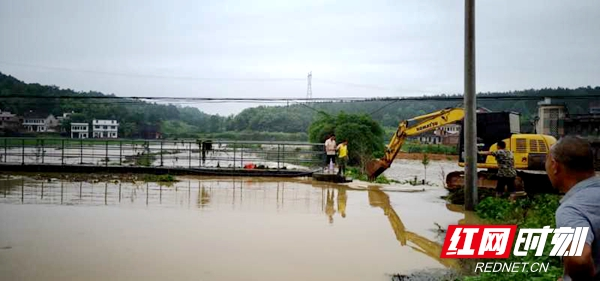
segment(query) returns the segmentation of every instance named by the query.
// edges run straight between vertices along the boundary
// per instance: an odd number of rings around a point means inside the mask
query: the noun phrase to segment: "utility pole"
[[[307,82],[308,82],[307,87],[307,99],[312,99],[312,88],[311,84],[312,76],[312,71],[308,73]]]
[[[465,127],[465,164],[465,193],[464,191],[465,201],[464,206],[466,211],[474,211],[478,201],[477,190],[477,140],[476,136],[477,132],[476,109],[475,62],[475,0],[465,0],[465,34],[464,81]]]

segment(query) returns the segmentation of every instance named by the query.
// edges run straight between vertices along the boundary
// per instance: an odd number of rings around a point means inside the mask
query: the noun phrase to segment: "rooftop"
[[[543,101],[538,102],[538,106],[563,106],[565,105],[564,101],[556,100],[558,99],[553,99],[549,97],[545,97]]]

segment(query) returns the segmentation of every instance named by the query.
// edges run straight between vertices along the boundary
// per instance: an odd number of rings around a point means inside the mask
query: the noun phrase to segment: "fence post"
[[[282,163],[285,168],[285,144],[282,144]]]
[[[122,166],[122,140],[119,141],[120,145],[120,149],[119,160],[119,166]]]
[[[236,161],[236,147],[237,143],[234,143],[233,148],[233,156],[234,154],[233,163],[233,167],[234,171],[236,169],[235,165]]]
[[[65,139],[61,140],[61,165],[64,165],[64,156],[65,144],[65,140],[63,140]]]
[[[107,168],[108,164],[108,159],[109,161],[108,154],[108,143],[109,145],[108,139],[105,144],[105,163],[106,163],[105,165]]]
[[[45,153],[44,146],[45,148],[44,143],[45,143],[43,138],[41,141],[41,148],[42,152],[41,150],[42,156],[42,164],[44,164],[44,157]]]
[[[83,164],[83,139],[80,139],[80,164]]]
[[[277,144],[277,168],[279,171],[280,167],[280,144]]]
[[[161,141],[160,144],[160,155],[161,163],[160,165],[162,168],[163,164],[163,141]]]
[[[22,165],[26,164],[25,163],[25,139],[22,139]]]
[[[191,151],[192,151],[191,144],[193,143],[189,142],[188,145],[188,169],[191,169],[191,156],[192,158]]]
[[[241,157],[240,164],[241,168],[245,167],[243,165],[243,152],[244,146],[242,143],[241,150]]]
[[[7,139],[4,139],[4,162],[7,163],[8,154],[7,153]]]

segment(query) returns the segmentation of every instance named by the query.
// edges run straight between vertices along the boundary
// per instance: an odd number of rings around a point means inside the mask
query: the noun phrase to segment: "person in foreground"
[[[590,143],[584,139],[572,136],[565,136],[552,146],[546,160],[545,167],[547,173],[553,186],[565,194],[556,212],[556,227],[589,227],[583,251],[581,256],[562,256],[564,271],[563,277],[558,280],[600,280],[600,177],[595,175],[593,153]],[[572,244],[569,248],[577,247]]]

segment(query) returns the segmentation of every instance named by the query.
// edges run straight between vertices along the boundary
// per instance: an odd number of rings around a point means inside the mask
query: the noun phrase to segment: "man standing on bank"
[[[573,228],[578,227],[589,227],[581,256],[562,256],[564,271],[564,276],[558,280],[600,280],[600,178],[595,174],[593,153],[590,143],[584,139],[577,137],[567,136],[562,138],[552,146],[546,160],[545,169],[553,186],[566,195],[560,200],[560,205],[556,212],[556,228],[567,227]],[[572,244],[567,251],[578,246]]]
[[[515,181],[517,174],[516,170],[514,167],[514,157],[511,151],[506,150],[506,144],[504,141],[497,142],[498,151],[487,151],[479,152],[479,154],[487,155],[491,155],[495,157],[498,164],[498,170],[497,174],[498,180],[496,189],[497,197],[502,197],[503,193],[504,195],[505,186],[508,186],[508,191],[513,199],[514,198],[515,192]]]
[[[334,134],[332,134],[325,142],[325,148],[327,157],[326,158],[326,170],[328,169],[327,167],[329,167],[330,163],[334,163],[334,168],[333,168],[335,171],[336,155],[337,153],[336,149],[337,147]],[[328,171],[331,172],[335,172],[333,171]]]

